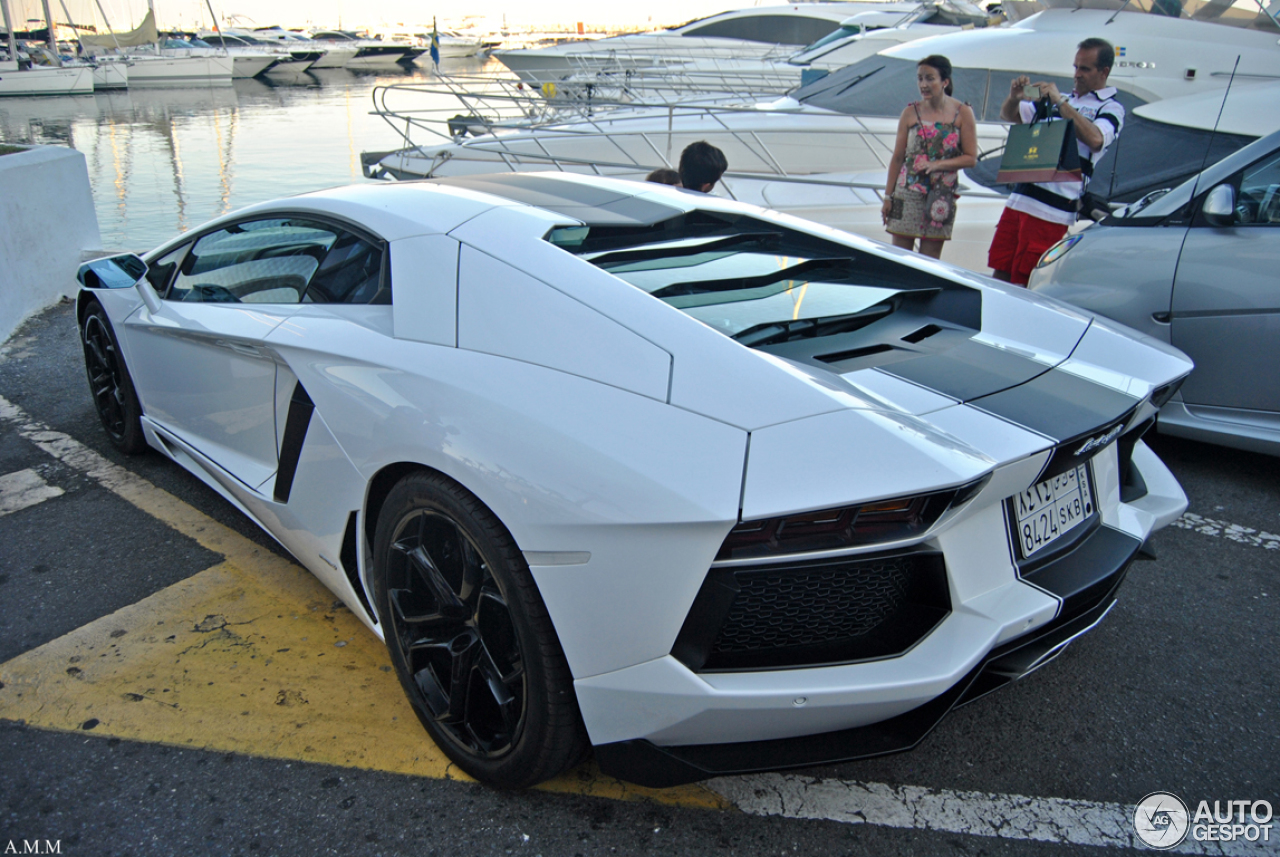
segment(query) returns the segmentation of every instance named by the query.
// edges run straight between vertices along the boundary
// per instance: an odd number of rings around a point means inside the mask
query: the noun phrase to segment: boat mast
[[[0,0],[0,10],[2,10],[7,34],[8,53],[10,58],[16,65],[18,60],[18,55],[16,43],[16,39],[8,0]]]
[[[95,3],[102,18],[103,22],[115,43],[115,50],[119,53],[120,46],[114,30],[103,8],[100,0],[95,0]]]
[[[55,23],[48,0],[42,0],[42,4],[47,30],[47,43],[50,51],[55,58],[59,57],[55,32]],[[56,60],[60,66],[60,60]]]

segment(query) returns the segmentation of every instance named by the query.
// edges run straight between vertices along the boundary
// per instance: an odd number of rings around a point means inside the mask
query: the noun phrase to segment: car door
[[[1187,407],[1207,409],[1201,414],[1210,418],[1256,420],[1280,417],[1280,245],[1280,152],[1274,151],[1246,168],[1232,182],[1236,190],[1236,213],[1228,225],[1212,226],[1201,213],[1188,233],[1181,253],[1174,284],[1171,320],[1171,343],[1191,356],[1197,366],[1181,389]]]
[[[318,270],[346,233],[341,228],[308,218],[275,215],[232,224],[209,232],[152,263],[152,282],[163,297],[157,313],[143,309],[128,320],[131,362],[146,415],[250,488],[259,489],[276,473],[279,457],[278,410],[280,370],[274,351],[263,343],[268,334],[296,312]]]

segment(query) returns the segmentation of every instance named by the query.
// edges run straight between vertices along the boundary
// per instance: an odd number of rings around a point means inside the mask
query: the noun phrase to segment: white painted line
[[[48,485],[36,471],[29,469],[0,476],[0,516],[34,506],[65,493],[61,488]]]
[[[12,423],[19,435],[31,442],[55,459],[84,473],[112,492],[119,494],[129,489],[141,490],[153,487],[140,477],[117,465],[65,434],[51,429],[46,425],[32,419],[20,408],[0,396],[0,419]]]
[[[1171,526],[1194,531],[1206,535],[1225,538],[1243,544],[1274,550],[1280,549],[1280,535],[1235,524],[1204,517],[1187,511],[1178,519],[1172,522]]]
[[[1132,821],[1134,806],[1111,803],[960,791],[823,779],[783,774],[764,774],[714,779],[704,784],[749,814],[958,833],[997,838],[1042,841],[1063,844],[1148,850],[1137,836]],[[1274,843],[1240,842],[1198,842],[1189,837],[1170,853],[1258,857],[1274,847]]]

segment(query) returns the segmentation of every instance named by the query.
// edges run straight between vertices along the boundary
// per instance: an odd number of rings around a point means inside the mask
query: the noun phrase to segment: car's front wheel
[[[499,788],[523,788],[553,777],[581,759],[587,748],[569,669],[527,564],[506,528],[475,496],[442,474],[423,471],[406,476],[388,495],[378,520],[374,546],[373,587],[391,659],[413,708],[437,744],[463,770],[480,781]]]
[[[81,337],[88,379],[95,406],[101,422],[111,441],[120,451],[128,455],[135,455],[145,451],[147,445],[141,422],[141,408],[134,386],[107,315],[101,304],[93,301],[87,307],[81,319]]]

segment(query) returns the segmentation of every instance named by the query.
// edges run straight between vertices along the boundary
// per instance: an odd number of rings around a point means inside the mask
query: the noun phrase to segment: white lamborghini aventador
[[[1182,489],[1140,438],[1192,365],[1179,351],[1080,311],[939,263],[770,211],[666,187],[561,174],[519,173],[415,183],[356,185],[249,207],[185,234],[146,255],[99,260],[82,268],[78,313],[92,395],[110,439],[127,454],[154,448],[197,475],[271,534],[386,642],[405,691],[433,740],[466,772],[497,787],[522,787],[556,775],[593,748],[604,772],[659,787],[720,774],[854,759],[913,747],[948,710],[1037,668],[1107,614],[1134,554],[1186,507]]]

